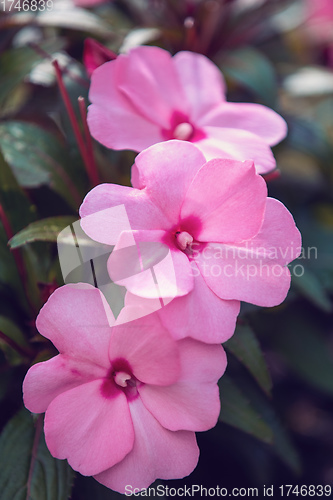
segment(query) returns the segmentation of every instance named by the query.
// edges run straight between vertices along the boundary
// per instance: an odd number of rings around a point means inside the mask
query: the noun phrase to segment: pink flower
[[[203,152],[207,160],[218,157],[229,158],[240,160],[253,160],[259,173],[265,173],[275,167],[275,161],[270,148],[285,137],[287,128],[284,119],[272,110],[259,104],[225,102],[226,87],[222,74],[212,62],[203,55],[190,52],[180,52],[173,57],[166,51],[156,47],[142,46],[132,50],[126,55],[122,54],[114,61],[109,62],[96,69],[92,76],[89,98],[92,103],[89,108],[88,119],[89,128],[93,137],[106,146],[113,149],[131,149],[139,152],[156,143],[171,139],[177,139],[192,142]]]
[[[50,360],[31,366],[23,383],[24,401],[27,408],[34,413],[45,413],[45,434],[47,446],[54,458],[67,459],[72,468],[85,475],[93,475],[98,481],[112,489],[123,492],[127,483],[137,488],[145,488],[157,478],[166,479],[181,478],[189,474],[196,466],[199,454],[194,431],[205,431],[216,424],[220,409],[217,381],[222,375],[226,366],[226,358],[222,347],[206,345],[192,340],[174,341],[154,314],[129,323],[111,327],[114,322],[112,313],[104,297],[98,289],[86,284],[64,286],[56,290],[41,310],[36,323],[39,332],[53,342],[60,354]],[[123,314],[131,315],[126,307]]]
[[[217,159],[206,162],[204,156],[193,144],[176,140],[155,145],[139,154],[132,169],[132,180],[133,188],[109,184],[103,184],[96,187],[86,196],[80,210],[82,228],[91,238],[102,243],[116,246],[108,261],[108,269],[112,280],[125,285],[130,293],[145,299],[160,299],[153,290],[151,276],[147,273],[140,273],[122,280],[130,263],[116,250],[126,248],[134,238],[137,245],[143,242],[159,242],[167,246],[171,256],[176,279],[176,292],[169,267],[159,269],[159,294],[163,299],[178,296],[159,312],[161,319],[176,339],[190,336],[206,342],[219,343],[228,339],[233,333],[241,300],[263,306],[275,306],[284,300],[290,285],[290,273],[286,265],[299,255],[301,248],[301,238],[290,213],[279,201],[267,197],[267,187],[262,177],[256,173],[253,162]],[[110,216],[110,207],[125,206],[131,231],[123,225],[121,220]]]

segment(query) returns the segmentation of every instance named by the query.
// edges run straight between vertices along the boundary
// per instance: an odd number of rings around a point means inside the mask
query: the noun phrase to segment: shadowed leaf
[[[43,421],[40,415],[35,427],[31,414],[25,409],[19,412],[5,427],[0,438],[0,465],[1,469],[0,482],[1,500],[66,500],[70,497],[73,479],[73,472],[66,462],[54,459],[50,454],[46,446],[42,429]]]
[[[249,371],[254,377],[262,389],[269,395],[271,390],[272,384],[265,360],[258,341],[251,328],[246,325],[237,325],[236,330],[232,338],[223,345],[229,351],[243,364],[244,364]]]

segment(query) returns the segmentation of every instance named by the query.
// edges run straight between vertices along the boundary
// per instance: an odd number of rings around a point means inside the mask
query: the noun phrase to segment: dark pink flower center
[[[103,396],[108,399],[113,397],[117,394],[119,389],[123,391],[129,400],[135,399],[138,395],[137,386],[138,381],[133,374],[132,370],[129,364],[126,359],[121,358],[112,361],[112,365],[107,375],[102,384],[101,391]]]
[[[192,123],[188,116],[183,113],[178,111],[174,111],[170,119],[170,127],[167,129],[162,129],[162,135],[165,140],[175,139],[193,142],[196,142],[206,137],[206,134]]]

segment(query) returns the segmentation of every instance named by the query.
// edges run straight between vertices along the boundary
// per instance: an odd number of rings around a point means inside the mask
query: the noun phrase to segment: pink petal
[[[200,54],[184,51],[180,51],[173,57],[173,61],[186,96],[191,105],[190,118],[194,121],[200,120],[202,116],[209,112],[213,108],[225,100],[226,86],[223,76],[219,69],[207,58]]]
[[[252,103],[240,103],[226,102],[212,110],[209,114],[201,118],[198,122],[198,126],[203,127],[208,126],[232,129],[240,129],[248,131],[256,135],[262,139],[268,144],[272,146],[278,143],[287,136],[287,125],[285,121],[281,116],[271,109],[263,105]]]
[[[114,319],[112,312],[102,293],[91,285],[81,283],[77,284],[66,285],[55,290],[41,310],[36,321],[36,326],[41,335],[51,340],[60,353],[96,364],[103,367],[109,367],[108,351],[111,329]]]
[[[109,354],[111,361],[119,358],[127,360],[131,367],[134,375],[140,382],[161,385],[167,385],[173,383],[178,378],[180,369],[178,348],[177,344],[162,324],[157,315],[154,313],[124,325],[118,325],[113,328]]]
[[[120,56],[115,60],[104,64],[95,70],[92,75],[89,94],[89,98],[92,104],[88,109],[88,123],[90,131],[93,137],[107,147],[115,149],[132,149],[136,151],[140,151],[154,143],[162,140],[160,129],[151,119],[144,116],[134,107],[126,96],[122,94],[119,88],[119,74],[121,71],[121,61],[124,56]]]
[[[163,140],[159,127],[137,114],[120,109],[114,108],[112,114],[106,109],[93,104],[88,107],[88,123],[91,134],[98,142],[111,149],[118,150],[132,150],[138,152],[143,150],[154,144]]]
[[[23,396],[25,405],[32,413],[41,413],[45,412],[50,403],[54,399],[60,394],[77,386],[104,376],[106,372],[104,368],[86,361],[83,361],[63,355],[58,355],[48,361],[36,364],[31,367],[27,373],[23,383]]]
[[[174,431],[182,429],[196,431],[205,431],[215,426],[220,412],[219,390],[217,384],[218,379],[223,375],[227,364],[226,356],[222,346],[206,344],[189,339],[179,341],[182,371],[178,381],[173,385],[158,388],[152,385],[145,385],[139,388],[139,392],[144,405],[165,428]]]
[[[276,162],[270,148],[266,142],[258,136],[250,132],[239,129],[223,128],[207,126],[203,130],[208,136],[204,139],[195,143],[204,154],[207,160],[215,158],[230,158],[241,161],[250,160],[254,161],[256,168],[258,174],[265,173],[275,168]]]
[[[257,234],[262,224],[264,215],[267,193],[266,183],[255,171],[252,161],[242,162],[231,160],[216,159],[208,162],[198,171],[187,192],[181,211],[181,220],[195,218],[201,222],[192,236],[199,241],[210,242],[233,242],[248,239]]]
[[[202,277],[194,262],[194,288],[188,295],[176,298],[164,307],[156,307],[162,322],[175,339],[181,339],[187,337],[191,337],[200,341],[208,343],[220,343],[224,342],[230,338],[234,332],[237,317],[240,307],[240,302],[233,300],[226,301],[221,299],[211,291]]]
[[[114,386],[112,397],[105,397],[102,393],[103,380],[95,380],[65,392],[52,401],[46,412],[45,421],[45,435],[47,446],[54,457],[61,459],[67,459],[72,468],[84,475],[90,475],[97,474],[119,462],[133,449],[134,433],[130,412],[125,394]]]
[[[196,173],[205,162],[203,154],[190,142],[173,140],[157,144],[144,151],[137,156],[135,162],[135,175],[131,178],[140,189],[144,188],[152,202],[166,215],[173,224],[177,224],[179,218],[181,206],[187,190],[192,180]]]
[[[170,224],[160,209],[153,204],[145,192],[124,186],[112,184],[101,184],[92,189],[86,196],[80,208],[81,226],[85,233],[93,239],[102,243],[110,245],[115,245],[122,231],[128,231],[134,229],[158,229],[169,228]]]
[[[281,303],[286,297],[290,284],[290,273],[288,268],[284,266],[299,255],[301,251],[301,238],[291,215],[283,205],[276,200],[268,198],[264,223],[259,233],[253,239],[234,245],[211,244],[206,247],[203,252],[196,256],[196,261],[207,284],[219,297],[226,299],[236,299],[262,306],[275,306]]]
[[[165,237],[165,231],[138,231],[128,232],[124,231],[120,236],[116,245],[108,260],[108,271],[112,280],[119,285],[126,286],[127,290],[141,297],[150,299],[155,298],[170,297],[172,298],[186,294],[193,288],[193,278],[191,274],[191,267],[187,256],[178,249],[170,248],[164,243]]]
[[[107,487],[122,493],[130,492],[125,487],[129,485],[140,490],[146,488],[156,479],[180,479],[190,474],[197,465],[199,453],[194,432],[183,431],[172,432],[162,427],[157,421],[146,409],[139,398],[129,403],[135,431],[135,440],[133,449],[122,462],[110,469],[103,472],[94,477]]]
[[[188,110],[188,106],[180,84],[176,70],[173,64],[172,58],[170,53],[157,47],[145,46],[141,46],[131,50],[129,54],[119,56],[118,61],[119,66],[118,81],[119,88],[123,94],[127,97],[142,116],[164,128],[170,127],[170,119],[173,111],[176,110],[186,113]]]

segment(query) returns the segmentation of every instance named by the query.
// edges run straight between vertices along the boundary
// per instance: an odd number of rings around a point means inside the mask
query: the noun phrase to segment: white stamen
[[[125,372],[116,372],[114,379],[116,384],[122,387],[127,387],[127,381],[131,379],[131,376]]]
[[[185,140],[185,141],[189,139],[193,133],[193,127],[190,123],[186,122],[183,122],[176,126],[174,130],[174,138],[180,140]]]
[[[177,241],[178,245],[181,250],[185,250],[187,247],[191,245],[193,241],[193,237],[188,233],[184,231],[185,232],[178,233],[176,236]]]

